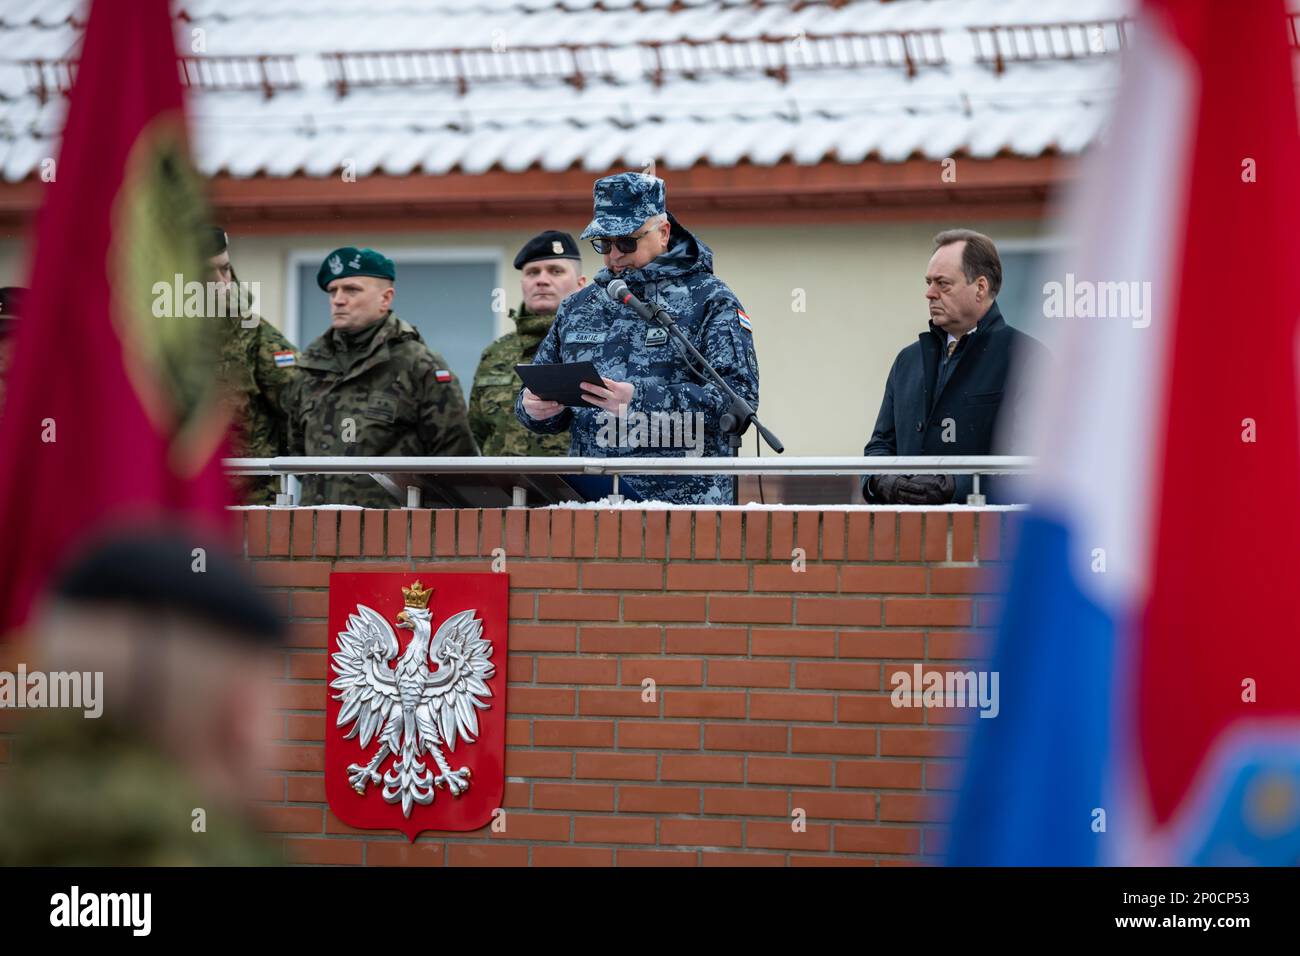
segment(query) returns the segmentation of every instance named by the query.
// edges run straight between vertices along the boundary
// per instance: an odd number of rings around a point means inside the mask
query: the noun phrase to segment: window
[[[1003,270],[1003,284],[996,300],[1007,324],[1031,335],[1041,338],[1044,319],[1042,286],[1046,269],[1050,267],[1053,258],[1061,252],[1059,245],[1044,239],[996,241]]]
[[[500,286],[501,254],[494,249],[437,250],[406,250],[387,248],[380,250],[394,260],[397,273],[393,309],[400,318],[418,329],[427,346],[444,357],[458,378],[467,401],[481,352],[498,334],[498,318],[492,311],[494,290]],[[330,249],[296,251],[291,254],[287,309],[289,338],[303,349],[329,328],[328,300],[315,283],[317,270]]]

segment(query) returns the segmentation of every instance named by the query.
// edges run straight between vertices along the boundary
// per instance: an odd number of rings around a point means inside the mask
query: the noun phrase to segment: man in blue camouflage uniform
[[[535,364],[592,361],[602,377],[605,386],[582,385],[593,407],[571,408],[538,397],[525,387],[516,402],[516,416],[529,429],[543,435],[570,429],[572,457],[727,457],[733,453],[718,421],[731,404],[720,389],[693,372],[666,331],[608,297],[605,287],[616,278],[624,280],[635,297],[662,306],[726,382],[756,410],[758,405],[758,368],[749,321],[733,291],[713,274],[711,250],[666,212],[664,181],[649,175],[627,172],[597,180],[594,187],[594,219],[582,233],[604,257],[605,265],[588,285],[561,302],[555,322],[532,359]],[[735,499],[730,475],[632,475],[621,482],[628,497],[682,504],[732,504]]]

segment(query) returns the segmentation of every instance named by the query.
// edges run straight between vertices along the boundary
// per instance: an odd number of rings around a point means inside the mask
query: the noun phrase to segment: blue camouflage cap
[[[592,222],[582,232],[580,239],[586,240],[597,237],[616,237],[632,235],[650,218],[665,213],[665,184],[662,179],[639,172],[625,172],[597,180],[593,188],[594,205]]]

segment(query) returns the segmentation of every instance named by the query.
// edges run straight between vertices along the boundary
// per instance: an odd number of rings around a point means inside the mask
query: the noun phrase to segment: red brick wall
[[[293,623],[277,692],[278,764],[263,793],[289,861],[331,864],[531,865],[892,865],[925,862],[944,850],[944,829],[968,712],[892,708],[887,675],[916,662],[944,668],[983,656],[992,612],[985,569],[999,559],[1007,514],[999,511],[800,511],[582,510],[346,511],[281,509],[244,512],[246,557]],[[325,804],[322,779],[328,584],[330,570],[488,571],[497,547],[504,548],[511,585],[505,831],[421,836],[414,845],[397,833],[354,830],[336,821]],[[657,682],[657,701],[643,704],[640,689],[646,676]],[[806,571],[791,571],[795,547],[806,552]],[[806,830],[791,827],[796,809],[806,812]]]

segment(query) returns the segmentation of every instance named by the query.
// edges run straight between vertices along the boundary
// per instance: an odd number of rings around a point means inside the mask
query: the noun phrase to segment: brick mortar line
[[[526,554],[507,556],[507,568],[511,562],[540,565],[558,563],[652,566],[686,565],[736,567],[789,567],[792,559],[785,557],[743,558],[704,558],[688,557],[624,558],[616,556],[548,556]],[[310,562],[332,564],[415,562],[427,564],[466,563],[491,561],[491,553],[435,555],[415,555],[409,553],[392,555],[335,555],[315,554],[311,557],[273,554],[247,556],[247,562],[254,566],[267,563],[290,564]],[[810,567],[836,566],[898,568],[957,567],[977,569],[993,564],[1010,564],[1009,557],[983,561],[978,559],[958,560],[948,557],[941,559],[886,559],[826,558],[818,556],[805,562]]]
[[[537,752],[548,753],[574,751],[578,753],[611,756],[633,756],[662,755],[675,756],[750,755],[760,757],[784,757],[794,759],[883,759],[894,758],[904,761],[912,759],[905,755],[890,755],[812,751],[754,751],[699,748],[663,748],[659,749],[639,747],[625,748],[616,746],[611,748],[576,745],[507,745],[507,752]],[[836,728],[832,725],[823,724],[806,726],[799,729],[858,729],[856,725],[851,728]],[[896,729],[897,725],[880,726],[863,725],[861,729],[868,730]],[[911,729],[926,729],[922,726],[907,725]],[[276,741],[295,744],[299,741]]]
[[[921,854],[906,852],[888,855],[877,850],[863,851],[811,848],[783,848],[717,845],[718,844],[699,845],[624,843],[579,843],[544,840],[529,841],[499,838],[485,841],[447,841],[440,843],[431,842],[423,845],[440,845],[446,848],[457,846],[481,846],[526,847],[530,849],[565,848],[615,851],[615,866],[617,866],[617,851],[708,853],[733,853],[781,857],[789,864],[790,854],[819,856],[831,859],[872,860],[884,861],[913,860],[924,864]],[[356,866],[349,863],[318,863],[286,860],[287,866]],[[308,839],[327,839],[328,837],[306,834],[298,835],[284,834],[281,838],[288,842],[297,842]],[[530,853],[529,867],[541,865],[532,862]],[[384,866],[383,864],[365,864],[361,865]]]
[[[503,846],[565,846],[589,849],[635,849],[700,851],[706,848],[726,852],[768,852],[773,853],[810,852],[828,855],[847,855],[855,857],[873,854],[891,857],[915,856],[910,853],[884,854],[879,851],[859,851],[827,849],[793,850],[785,848],[738,846],[734,847],[717,844],[668,844],[589,842],[532,839],[511,837],[485,836],[481,838],[466,838],[462,837],[436,838],[413,845],[478,846],[494,845]],[[361,834],[309,833],[298,831],[283,831],[273,834],[278,838],[286,840],[319,839],[348,842],[407,842],[403,836],[393,840],[391,834],[383,834],[390,839],[381,840],[378,833],[373,837]],[[863,826],[863,821],[852,821],[846,824],[838,823],[834,825]],[[819,826],[831,826],[831,823],[818,823]],[[753,822],[774,822],[765,820]]]

